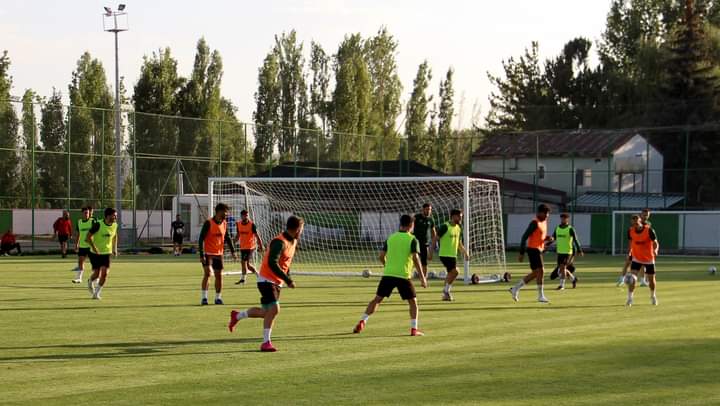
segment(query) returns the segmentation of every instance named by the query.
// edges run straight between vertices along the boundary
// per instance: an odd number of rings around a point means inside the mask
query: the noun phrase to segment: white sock
[[[216,292],[215,299],[218,300],[216,299],[221,299],[221,292]]]
[[[652,290],[651,292],[651,296],[652,298],[656,297],[656,295],[655,290]]]
[[[76,272],[76,279],[80,280],[81,278],[82,280],[83,273],[83,269],[77,269]]]
[[[271,340],[271,333],[272,329],[271,328],[267,328],[263,330],[263,336],[264,342],[270,342]]]
[[[633,296],[633,292],[628,291],[628,300],[632,300]]]
[[[538,297],[544,297],[544,285],[542,284],[538,284],[537,287],[538,293]]]
[[[565,286],[566,278],[561,278],[560,281],[560,286],[563,287]]]
[[[449,294],[452,286],[451,284],[446,283],[444,289],[444,293]]]
[[[103,286],[98,284],[95,289],[94,295],[95,294],[97,297],[100,294],[103,287]]]
[[[571,273],[570,276],[572,281],[574,281],[576,279],[574,274]]]
[[[201,293],[202,291],[201,296],[201,298],[207,300],[208,296],[208,290],[202,290]]]
[[[416,319],[411,319],[410,326],[413,329],[417,329],[418,325],[418,320]]]
[[[370,316],[366,313],[364,313],[361,318],[362,321],[367,322]]]
[[[243,311],[239,311],[236,316],[236,320],[240,320],[246,318],[248,318],[248,315],[247,310],[241,310]]]
[[[525,287],[525,283],[523,279],[519,279],[521,280],[516,284],[514,288],[517,290],[521,289],[524,285]]]

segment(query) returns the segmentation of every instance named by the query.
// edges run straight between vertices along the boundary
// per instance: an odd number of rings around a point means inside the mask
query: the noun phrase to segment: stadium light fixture
[[[126,7],[125,4],[119,4],[117,11],[113,11],[110,7],[104,7],[103,24],[104,31],[114,33],[115,55],[115,105],[114,112],[115,148],[115,207],[117,210],[117,220],[120,230],[122,230],[122,187],[123,183],[122,176],[122,161],[121,157],[122,137],[120,129],[121,127],[121,111],[119,89],[120,84],[119,65],[118,38],[118,33],[124,31],[128,31],[127,18],[127,13],[124,11]]]

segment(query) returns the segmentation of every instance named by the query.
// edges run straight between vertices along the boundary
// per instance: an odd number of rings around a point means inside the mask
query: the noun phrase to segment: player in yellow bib
[[[74,270],[76,273],[76,277],[71,281],[74,283],[81,283],[84,270],[84,264],[90,253],[90,246],[86,240],[89,231],[95,223],[97,221],[92,217],[93,213],[93,209],[92,206],[82,207],[82,218],[78,219],[75,226],[75,230],[76,235],[74,239],[76,240],[75,248],[78,258],[78,265]]]
[[[410,336],[420,336],[424,335],[418,328],[418,307],[415,289],[411,280],[413,265],[420,276],[422,288],[427,288],[426,274],[418,254],[420,249],[418,240],[412,234],[414,220],[412,216],[406,214],[401,216],[399,230],[388,237],[379,256],[379,260],[384,266],[384,272],[377,288],[376,295],[369,303],[364,313],[354,329],[353,333],[360,333],[364,328],[369,318],[377,309],[384,298],[388,298],[396,287],[402,299],[408,301],[411,321],[410,326]]]
[[[433,240],[433,248],[439,242],[438,255],[442,264],[444,265],[447,271],[443,293],[442,300],[447,301],[453,301],[454,299],[450,292],[453,282],[458,277],[457,262],[458,249],[462,253],[465,261],[469,261],[469,255],[461,241],[462,229],[460,225],[463,215],[462,211],[458,209],[453,209],[450,213],[450,220],[439,227],[437,231],[437,236]]]
[[[118,227],[117,220],[117,211],[113,208],[106,208],[104,212],[104,217],[101,221],[94,223],[88,232],[85,240],[91,248],[89,256],[93,271],[92,275],[88,280],[88,287],[93,299],[100,300],[101,298],[100,294],[106,282],[110,267],[110,255],[117,256],[118,238],[117,231]],[[94,284],[97,279],[98,281],[97,285]]]

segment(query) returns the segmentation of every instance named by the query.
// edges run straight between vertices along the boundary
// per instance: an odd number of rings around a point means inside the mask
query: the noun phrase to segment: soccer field
[[[623,257],[589,256],[578,261],[579,288],[556,292],[554,281],[546,280],[549,306],[536,303],[534,285],[522,290],[519,304],[512,301],[505,284],[454,287],[455,303],[441,302],[442,282],[433,280],[427,290],[419,287],[420,325],[427,336],[410,338],[407,305],[395,294],[371,317],[366,330],[357,336],[350,332],[374,293],[378,279],[297,276],[297,289],[282,290],[282,310],[272,335],[278,353],[259,353],[262,331],[261,320],[241,320],[235,333],[227,332],[229,310],[255,305],[260,297],[253,283],[238,288],[235,276],[226,277],[225,306],[199,306],[200,266],[195,256],[124,256],[115,261],[101,301],[91,301],[85,285],[71,285],[73,261],[49,257],[0,258],[0,332],[0,404],[82,405],[87,404],[289,405],[348,404],[586,405],[605,404],[701,405],[720,404],[720,312],[718,294],[720,276],[712,277],[706,271],[715,259],[661,258],[658,265],[658,307],[650,306],[647,288],[639,288],[632,309],[625,308],[626,290],[614,285]],[[514,279],[525,273],[527,264],[510,264]]]

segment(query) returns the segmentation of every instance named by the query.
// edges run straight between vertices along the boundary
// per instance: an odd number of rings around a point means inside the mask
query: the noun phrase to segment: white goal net
[[[432,216],[438,226],[449,219],[449,211],[455,208],[463,210],[463,242],[470,254],[470,261],[465,262],[460,255],[457,264],[464,264],[464,278],[467,283],[474,272],[484,280],[496,279],[505,272],[505,260],[501,198],[498,181],[462,177],[378,178],[209,178],[209,209],[221,202],[230,206],[231,221],[239,220],[241,210],[247,209],[265,244],[283,230],[287,218],[291,215],[301,216],[305,221],[305,226],[293,264],[293,272],[359,275],[367,269],[374,275],[381,275],[382,267],[378,260],[378,253],[387,237],[398,229],[400,215],[420,213],[423,203],[430,203],[433,208]],[[436,253],[429,265],[429,271],[438,273],[444,269]],[[236,232],[235,224],[229,224],[233,237]],[[254,261],[260,261],[262,253],[257,253]]]

